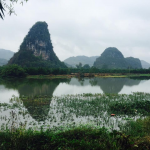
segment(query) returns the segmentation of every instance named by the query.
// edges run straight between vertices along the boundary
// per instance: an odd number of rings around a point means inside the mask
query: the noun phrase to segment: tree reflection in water
[[[61,83],[67,83],[71,80],[67,79],[52,79],[54,80],[45,79],[39,80],[41,79],[18,79],[16,80],[12,79],[6,80],[6,79],[4,80],[0,80],[0,85],[5,85],[5,88],[10,89],[18,90],[20,96],[27,96],[28,98],[28,100],[22,98],[23,103],[24,105],[27,109],[30,115],[37,121],[44,121],[46,118],[48,114],[53,93],[58,85]],[[41,98],[39,98],[40,95]],[[38,99],[37,97],[38,96]]]

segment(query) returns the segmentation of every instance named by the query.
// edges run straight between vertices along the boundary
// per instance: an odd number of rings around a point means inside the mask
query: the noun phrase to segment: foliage
[[[64,121],[66,122],[71,115],[76,116],[78,115],[80,119],[83,116],[88,117],[94,116],[95,120],[98,124],[97,126],[93,124],[91,125],[81,125],[69,127],[69,126],[52,127],[48,129],[47,125],[44,126],[45,122],[41,125],[41,129],[40,131],[29,129],[27,129],[23,126],[15,130],[6,128],[6,130],[1,128],[0,137],[0,149],[38,149],[101,149],[112,149],[116,150],[137,149],[150,149],[150,143],[149,139],[150,129],[149,125],[150,123],[150,117],[139,119],[136,121],[127,120],[125,124],[120,123],[120,131],[117,131],[110,127],[110,128],[101,127],[107,122],[101,122],[99,116],[101,116],[103,111],[103,118],[110,123],[111,118],[113,122],[116,118],[120,119],[119,110],[114,118],[109,115],[110,119],[109,122],[107,119],[106,111],[116,102],[122,103],[125,101],[125,105],[129,104],[133,104],[137,106],[139,100],[141,102],[149,100],[150,94],[148,93],[141,93],[137,92],[129,95],[123,94],[95,94],[87,93],[89,94],[72,95],[68,95],[58,98],[54,97],[57,104],[55,104],[54,110],[54,114],[58,113],[60,117],[60,121]],[[25,104],[31,106],[38,107],[45,105],[49,105],[49,101],[50,97],[46,95],[41,96],[37,96],[31,97],[21,96],[20,99],[16,99],[18,106],[22,99]],[[16,107],[15,102],[13,106],[9,106],[9,104],[4,103],[0,105],[0,107]],[[137,109],[142,109],[148,111],[147,106],[149,103],[140,106],[142,107]],[[49,113],[50,120],[54,117],[52,117],[51,111]],[[114,110],[110,110],[112,111],[108,111],[108,114],[111,114]],[[71,109],[63,109],[67,106],[67,107]],[[127,116],[125,112],[124,114],[125,118]],[[50,111],[53,109],[51,106]],[[46,127],[46,131],[44,127]]]
[[[141,69],[142,67],[141,62],[138,58],[128,57],[126,59],[125,57],[127,64],[128,62],[128,68],[132,69],[131,68],[133,69],[136,68],[137,69]]]
[[[7,9],[8,10],[10,15],[13,13],[15,14],[14,7],[13,8],[15,2],[16,3],[19,1],[17,0],[7,0],[11,3],[9,4],[5,2],[7,1],[3,0],[0,0],[0,17],[3,19],[5,9]],[[21,0],[20,3],[21,4],[23,5],[24,1],[26,2],[29,0]]]
[[[83,67],[83,69],[90,69],[90,66],[87,64],[86,63]]]
[[[150,103],[149,99],[147,100],[138,100],[138,96],[137,98],[135,94],[135,100],[133,101],[125,101],[127,100],[120,101],[116,101],[112,103],[110,103],[109,107],[110,107],[109,109],[113,112],[117,114],[136,114],[137,112],[144,115],[150,114]]]
[[[5,77],[22,77],[26,76],[25,70],[19,66],[17,65],[10,65],[2,67],[0,69],[0,76]]]
[[[117,131],[108,132],[107,129],[103,128],[97,129],[92,129],[85,126],[86,127],[80,127],[63,132],[57,133],[49,131],[50,130],[44,131],[42,130],[38,132],[38,131],[29,130],[25,131],[22,129],[20,129],[15,132],[10,132],[8,131],[4,132],[0,132],[0,148],[3,149],[13,149],[17,150],[22,149],[41,149],[45,150],[52,149],[75,149],[82,150],[86,149],[87,150],[96,149],[100,149],[104,150],[109,149],[113,149],[118,150],[123,149],[121,150],[131,149],[132,145],[129,138],[122,134]]]
[[[82,63],[81,62],[78,64],[76,64],[76,67],[79,69],[83,68],[82,67]]]
[[[43,61],[40,57],[36,57],[33,55],[30,55],[30,53],[32,54],[32,52],[31,52],[25,53],[27,52],[21,51],[22,55],[21,55],[18,53],[15,54],[16,60],[14,61],[17,61],[17,59],[20,59],[20,64],[22,64],[22,69],[24,69],[26,74],[31,75],[51,75],[49,74],[58,75],[65,75],[73,73],[88,73],[103,74],[112,75],[112,76],[116,74],[121,76],[122,75],[126,75],[131,77],[133,76],[134,78],[134,74],[139,76],[140,78],[140,74],[142,75],[149,76],[150,72],[150,69],[131,69],[130,72],[132,75],[129,74],[129,70],[127,69],[100,69],[93,67],[86,69],[83,67],[79,69],[77,68],[60,68],[63,66],[58,63],[54,64],[55,63],[49,63],[45,61]],[[5,66],[1,66],[3,67],[0,67],[0,73],[2,69],[6,67]],[[28,62],[24,57],[24,56],[28,57]],[[11,67],[11,65],[9,65],[10,67],[6,69],[8,69],[12,70]]]

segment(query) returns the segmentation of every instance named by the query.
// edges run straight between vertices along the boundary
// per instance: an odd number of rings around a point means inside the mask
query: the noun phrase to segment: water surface
[[[80,112],[72,113],[73,109],[67,106],[69,103],[65,106],[65,99],[69,99],[69,96],[65,96],[64,103],[61,97],[63,95],[71,94],[73,95],[87,93],[120,93],[129,94],[133,92],[138,92],[136,91],[150,93],[149,87],[150,83],[150,79],[141,79],[119,78],[83,78],[81,79],[74,78],[70,79],[29,79],[5,80],[0,80],[0,103],[14,104],[14,107],[10,107],[8,106],[4,107],[0,107],[0,128],[7,125],[11,126],[15,124],[15,126],[20,126],[18,125],[27,123],[27,127],[33,127],[43,125],[51,127],[58,126],[65,126],[69,123],[83,124],[84,123],[93,123],[99,125],[103,125],[108,127],[113,126],[117,129],[119,122],[125,122],[123,118],[129,117],[125,115],[123,116],[116,116],[115,118],[111,118],[109,113],[105,110],[101,110],[97,112],[97,114],[90,112],[89,113],[87,109],[83,111],[81,106],[80,110],[85,115],[80,115],[79,116]],[[14,102],[11,101],[12,96],[18,97],[23,95],[26,96],[38,96],[36,95],[48,96],[49,98],[46,104],[42,105],[37,105],[36,102],[32,102],[28,103],[28,101],[24,100],[19,101],[16,97]],[[132,120],[141,117],[137,115],[132,117]],[[12,111],[16,117],[15,120],[12,116]],[[55,96],[59,96],[56,99]],[[83,105],[83,110],[85,107]],[[98,107],[94,109],[99,109]],[[58,102],[61,101],[61,104]]]
[[[145,92],[149,93],[150,91],[149,87],[150,83],[150,79],[140,79],[120,78],[85,78],[81,79],[73,78],[71,79],[51,79],[53,80],[47,79],[30,79],[4,80],[0,80],[0,102],[9,102],[9,99],[13,96],[11,95],[19,96],[23,95],[30,96],[40,95],[59,96],[68,94],[72,94],[93,93],[117,93],[130,94],[130,93],[139,91],[140,92]]]

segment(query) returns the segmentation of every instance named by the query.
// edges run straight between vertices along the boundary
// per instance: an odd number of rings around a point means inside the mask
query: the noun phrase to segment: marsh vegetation
[[[124,86],[132,87],[136,87],[142,83],[148,83],[149,80],[145,80],[122,78],[110,78],[106,79],[98,78],[93,78],[89,79],[85,78],[81,80],[74,78],[70,79],[59,79],[48,80],[44,79],[40,80],[21,79],[16,82],[12,82],[11,80],[1,80],[1,91],[5,92],[6,89],[18,91],[18,95],[10,96],[9,101],[0,101],[0,149],[37,149],[37,147],[41,149],[85,149],[85,147],[88,149],[143,149],[148,149],[150,144],[149,141],[149,135],[150,131],[149,126],[150,121],[149,117],[150,113],[150,93],[142,92],[132,92],[125,94],[118,94]],[[105,92],[93,93],[86,92],[81,94],[77,93],[59,95],[56,91],[61,90],[59,86],[68,85],[78,88],[88,87],[91,89],[96,86],[99,90],[101,89]],[[107,89],[107,86],[109,82],[109,86]]]
[[[10,99],[10,103],[0,103],[0,111],[3,112],[0,117],[1,121],[1,131],[0,136],[2,137],[1,142],[2,149],[4,145],[7,147],[13,146],[15,150],[21,147],[27,148],[27,142],[29,146],[36,148],[39,145],[42,149],[47,149],[51,147],[57,149],[59,145],[61,149],[80,149],[86,146],[90,149],[93,147],[96,149],[100,148],[105,149],[113,148],[114,149],[133,149],[139,147],[145,148],[145,143],[148,143],[149,135],[150,131],[149,126],[150,118],[149,120],[150,108],[150,93],[143,93],[138,92],[127,95],[128,94],[91,94],[91,93],[72,95],[56,96],[52,97],[47,95],[25,96],[16,97],[14,96]],[[25,141],[26,144],[19,144],[20,139],[21,140]],[[40,144],[33,145],[38,138]],[[112,113],[115,113],[115,116],[111,116]],[[139,141],[143,137],[146,139]],[[7,141],[9,144],[6,146]]]

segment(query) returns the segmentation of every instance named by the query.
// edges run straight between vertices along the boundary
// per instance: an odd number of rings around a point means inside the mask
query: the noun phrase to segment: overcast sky
[[[150,63],[150,0],[30,0],[22,6],[21,4],[14,5],[15,11],[17,16],[13,15],[9,16],[5,11],[5,16],[4,20],[0,20],[0,48],[11,50],[17,52],[21,43],[31,27],[38,21],[45,21],[47,22],[54,50],[59,59],[62,61],[68,57],[80,55],[93,56],[101,55],[102,52],[108,47],[116,47],[122,52],[125,57],[129,57],[132,56],[146,61]]]

